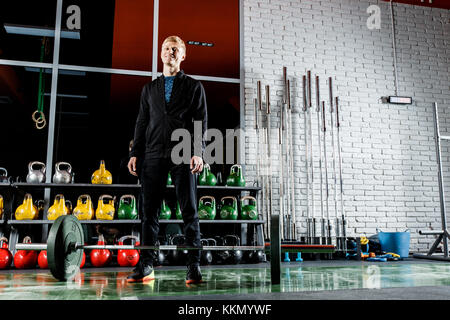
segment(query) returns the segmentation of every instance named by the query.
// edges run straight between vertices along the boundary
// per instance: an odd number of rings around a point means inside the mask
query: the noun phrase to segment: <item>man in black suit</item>
[[[197,210],[197,183],[196,174],[203,170],[203,154],[205,147],[205,135],[207,127],[207,108],[204,88],[200,82],[188,76],[180,69],[180,65],[186,56],[186,48],[183,40],[176,36],[171,36],[164,40],[161,50],[161,57],[163,64],[163,74],[153,81],[144,86],[141,96],[140,108],[135,127],[134,144],[130,153],[128,168],[131,174],[139,176],[142,186],[143,206],[142,245],[157,246],[159,227],[158,213],[164,194],[168,172],[170,171],[176,194],[182,214],[187,245],[201,247],[200,238],[200,228]],[[191,136],[191,148],[190,163],[175,164],[171,156],[172,149],[177,144],[171,140],[172,132],[178,129],[187,129]],[[153,263],[156,259],[156,252],[152,250],[142,250],[139,263],[132,274],[128,278],[128,282],[141,282],[154,279]],[[203,282],[199,265],[200,257],[200,250],[189,250],[187,262],[187,269],[186,284]],[[194,121],[199,121],[202,127],[201,138],[201,146],[194,146]]]

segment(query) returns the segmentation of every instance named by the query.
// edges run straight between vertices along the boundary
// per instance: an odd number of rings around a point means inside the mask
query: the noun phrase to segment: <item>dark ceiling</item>
[[[422,6],[438,8],[446,9],[450,9],[450,0],[422,0],[393,0],[393,2]],[[390,1],[388,0],[382,0],[388,2]]]

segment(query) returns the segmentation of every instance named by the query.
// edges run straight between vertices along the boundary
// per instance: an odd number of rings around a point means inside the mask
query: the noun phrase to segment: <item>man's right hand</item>
[[[135,175],[133,176],[138,176],[138,174],[136,172],[136,166],[137,158],[135,157],[131,157],[128,163],[128,167],[130,174]]]

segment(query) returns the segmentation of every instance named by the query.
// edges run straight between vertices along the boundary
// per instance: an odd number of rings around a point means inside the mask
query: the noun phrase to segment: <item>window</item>
[[[97,168],[99,160],[105,160],[113,175],[117,177],[121,158],[127,157],[129,140],[133,138],[141,91],[144,84],[161,74],[160,45],[166,36],[177,34],[185,40],[188,56],[181,66],[185,73],[198,78],[204,84],[208,105],[209,127],[221,129],[238,127],[240,110],[239,21],[239,0],[225,2],[202,0],[185,1],[137,0],[94,1],[84,0],[13,1],[9,0],[0,3],[0,101],[2,125],[0,129],[1,137],[9,137],[0,141],[0,166],[8,169],[9,175],[18,176],[24,181],[27,173],[28,162],[36,160],[45,163],[49,152],[51,161],[46,170],[53,170],[55,162],[66,161],[72,164],[76,182],[89,182],[91,173]],[[37,130],[31,116],[38,106],[40,100],[48,124],[42,129]],[[46,150],[52,143],[54,149]],[[54,127],[49,123],[54,118]],[[62,21],[58,27],[55,21]]]

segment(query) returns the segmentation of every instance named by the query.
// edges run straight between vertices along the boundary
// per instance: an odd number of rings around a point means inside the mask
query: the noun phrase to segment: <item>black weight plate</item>
[[[82,261],[83,249],[76,250],[72,247],[75,243],[84,244],[83,230],[81,224],[76,217],[68,215],[62,215],[55,220],[50,230],[47,242],[47,256],[49,268],[53,276],[57,279],[62,281],[71,280],[79,271],[79,267]]]

